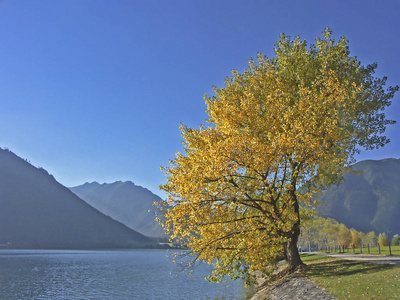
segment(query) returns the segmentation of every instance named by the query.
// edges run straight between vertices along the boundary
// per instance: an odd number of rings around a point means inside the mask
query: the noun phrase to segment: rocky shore
[[[296,273],[291,275],[280,280],[280,281],[273,284],[260,290],[252,296],[251,300],[262,300],[266,299],[277,300],[294,300],[292,299],[301,300],[307,300],[311,299],[316,300],[335,300],[336,298],[331,295],[324,290],[320,288],[313,282],[309,280],[303,275]]]
[[[266,299],[277,300],[307,300],[311,299],[316,300],[337,300],[335,298],[306,277],[301,270],[294,273],[285,274],[285,264],[281,264],[276,272],[276,276],[280,278],[273,282],[256,275],[257,279],[255,287],[255,293],[250,300],[262,300]]]

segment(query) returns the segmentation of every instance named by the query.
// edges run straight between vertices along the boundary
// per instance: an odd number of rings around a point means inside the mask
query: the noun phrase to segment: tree
[[[316,236],[319,229],[321,229],[316,226],[317,213],[316,211],[308,209],[302,209],[300,210],[302,222],[301,227],[301,233],[299,237],[299,245],[303,245],[303,249],[307,248],[310,253],[311,251],[311,244],[314,243],[315,237]]]
[[[391,99],[399,87],[384,89],[386,78],[376,79],[373,74],[377,64],[364,66],[354,57],[350,57],[348,42],[343,36],[336,44],[328,27],[310,48],[298,37],[293,39],[283,34],[275,47],[276,58],[270,59],[259,53],[257,62],[250,59],[248,69],[241,74],[234,69],[222,88],[214,87],[214,97],[205,96],[210,126],[194,129],[181,125],[185,155],[178,153],[170,166],[163,169],[167,177],[167,183],[161,187],[167,194],[164,226],[173,238],[191,249],[196,260],[214,263],[213,280],[228,274],[235,278],[257,269],[261,270],[285,256],[290,266],[294,268],[303,264],[297,249],[297,243],[300,232],[300,204],[315,206],[315,197],[321,190],[343,179],[344,171],[349,169],[355,155],[361,148],[372,149],[383,146],[389,141],[383,134],[387,125],[395,122],[386,119],[382,111],[391,104]]]
[[[352,241],[352,235],[350,231],[344,224],[340,224],[339,227],[339,244],[347,248],[351,243]]]
[[[361,235],[362,234],[354,229],[350,229],[351,237],[351,243],[353,246],[354,247],[360,247],[362,242]]]
[[[390,240],[387,234],[385,233],[380,233],[378,237],[378,242],[380,246],[388,246],[390,241]]]
[[[318,217],[314,211],[310,210],[306,210],[302,209],[301,212],[305,211],[300,215],[302,220],[301,227],[301,234],[299,238],[299,244],[306,244],[311,252],[311,242],[319,249],[324,249],[327,247],[334,247],[339,242],[340,238],[339,234],[340,224],[336,220],[329,218]]]
[[[400,244],[400,236],[397,234],[393,236],[392,241],[392,245],[395,246],[399,246]]]
[[[319,228],[319,238],[320,242],[319,245],[321,249],[324,247],[332,247],[336,245],[337,244],[337,240],[339,229],[339,224],[336,220],[329,218],[324,218],[320,217],[321,221],[321,225]]]
[[[369,244],[371,246],[375,246],[377,241],[377,239],[376,235],[374,231],[372,231],[368,233],[365,236],[365,240],[364,240],[366,244]]]
[[[360,239],[360,246],[363,247],[364,247],[366,238],[366,234],[363,232],[358,232]]]

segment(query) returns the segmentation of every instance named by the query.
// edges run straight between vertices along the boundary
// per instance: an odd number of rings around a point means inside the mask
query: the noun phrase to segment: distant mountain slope
[[[10,245],[14,248],[57,249],[84,249],[142,247],[155,245],[148,238],[130,229],[124,225],[108,217],[96,210],[59,183],[43,169],[38,169],[9,151],[0,149],[0,245]]]
[[[322,216],[333,218],[347,225],[361,231],[366,232],[373,230],[377,233],[384,232],[390,236],[400,233],[400,159],[395,159],[374,160],[370,160],[362,161],[354,165],[352,169],[363,172],[357,175],[349,174],[346,177],[346,181],[339,185],[331,187],[321,198],[325,205],[321,205],[318,210]]]
[[[131,228],[147,236],[154,237],[166,237],[163,229],[155,220],[155,208],[152,204],[156,201],[160,201],[162,199],[148,190],[129,181],[123,182],[119,181],[108,184],[100,184],[96,182],[88,183],[78,186],[70,188],[74,193],[98,210],[114,219],[119,221]]]

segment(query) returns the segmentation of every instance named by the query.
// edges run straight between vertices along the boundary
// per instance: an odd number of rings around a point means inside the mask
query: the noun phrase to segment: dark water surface
[[[25,250],[0,250],[0,299],[66,299],[70,300],[83,299],[111,299],[115,300],[140,299],[246,299],[251,291],[245,289],[241,281],[228,281],[224,284],[209,283],[203,278],[209,274],[211,266],[201,265],[195,269],[193,274],[194,279],[182,272],[180,268],[172,263],[171,259],[166,257],[168,253],[163,250],[96,251]]]

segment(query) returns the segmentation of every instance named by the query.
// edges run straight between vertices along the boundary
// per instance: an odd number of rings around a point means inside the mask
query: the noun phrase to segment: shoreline
[[[318,286],[312,281],[308,279],[304,273],[304,270],[299,270],[292,273],[287,273],[287,262],[282,261],[278,264],[278,268],[274,273],[278,278],[272,282],[267,278],[262,278],[261,273],[255,273],[256,278],[256,282],[253,287],[254,289],[254,293],[250,300],[262,300],[266,299],[281,300],[290,300],[294,299],[299,300],[307,300],[311,299],[316,300],[338,300],[323,289]]]
[[[338,300],[323,289],[319,287],[312,281],[308,279],[305,275],[298,273],[293,273],[286,276],[281,279],[270,284],[266,287],[256,292],[249,300],[261,300],[268,299],[277,300],[281,299],[284,300],[286,299],[307,300],[311,299],[316,300]]]

